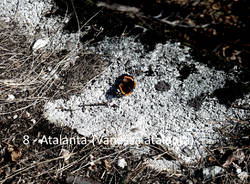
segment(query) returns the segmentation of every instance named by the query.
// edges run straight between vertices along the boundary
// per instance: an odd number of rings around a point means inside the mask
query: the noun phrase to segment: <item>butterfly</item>
[[[120,81],[118,86],[120,91],[123,94],[121,95],[127,96],[131,95],[136,85],[136,83],[133,77],[128,75],[123,75],[123,76]]]

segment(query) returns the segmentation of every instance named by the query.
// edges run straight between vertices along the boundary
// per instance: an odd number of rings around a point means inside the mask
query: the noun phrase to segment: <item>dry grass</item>
[[[62,70],[65,66],[67,55],[60,56],[56,53],[43,51],[43,52],[32,53],[32,44],[31,40],[27,40],[25,36],[21,35],[15,25],[2,25],[0,37],[0,44],[1,46],[0,51],[1,71],[0,76],[1,92],[1,96],[0,100],[2,105],[10,104],[11,105],[10,109],[1,112],[1,115],[8,114],[23,110],[28,107],[36,104],[48,98],[46,95],[47,93],[55,83],[55,74],[60,73],[59,69]],[[49,74],[48,68],[50,67],[54,72]],[[30,104],[27,106],[22,106],[22,104]],[[17,108],[12,105],[11,104],[15,104]],[[49,77],[45,77],[46,75],[50,75]]]
[[[103,70],[103,61],[96,55],[79,51],[81,53],[75,61],[72,58],[75,49],[70,52],[66,51],[56,51],[52,52],[47,50],[33,52],[32,50],[33,40],[29,40],[20,33],[16,25],[9,25],[0,21],[0,59],[1,63],[0,68],[0,83],[1,87],[0,96],[0,105],[2,106],[11,105],[6,109],[2,109],[0,115],[8,114],[24,110],[29,107],[37,104],[49,98],[57,98],[61,96],[67,96],[77,91],[79,92],[86,84],[86,83],[92,79]],[[26,106],[23,104],[29,104]],[[10,104],[15,104],[14,106]]]

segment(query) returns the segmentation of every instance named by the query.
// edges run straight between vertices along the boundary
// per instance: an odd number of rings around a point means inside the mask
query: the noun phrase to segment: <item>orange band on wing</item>
[[[134,81],[134,78],[130,76],[124,76],[124,79],[131,79],[129,80]]]
[[[123,90],[123,86],[125,85],[121,84],[120,83],[119,88],[120,90],[123,95],[128,96],[132,94],[133,90],[131,88],[131,91],[127,93],[126,94]]]

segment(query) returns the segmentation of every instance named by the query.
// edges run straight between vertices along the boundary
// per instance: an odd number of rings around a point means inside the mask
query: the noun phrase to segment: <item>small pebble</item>
[[[31,117],[31,115],[27,110],[26,112],[26,117],[29,118]]]
[[[125,168],[127,165],[127,163],[125,159],[123,158],[122,158],[118,160],[118,166],[122,168]]]
[[[14,101],[15,100],[15,96],[11,94],[8,94],[8,96],[6,100],[9,101]]]
[[[46,46],[48,44],[49,40],[48,38],[46,39],[39,39],[35,42],[33,46],[33,50],[35,51]]]
[[[170,90],[171,87],[170,84],[169,84],[164,81],[160,81],[155,85],[155,89],[158,91],[166,91]]]
[[[18,115],[14,115],[13,118],[13,119],[17,119],[18,117]]]
[[[34,125],[36,122],[36,120],[35,119],[31,119],[31,121]]]

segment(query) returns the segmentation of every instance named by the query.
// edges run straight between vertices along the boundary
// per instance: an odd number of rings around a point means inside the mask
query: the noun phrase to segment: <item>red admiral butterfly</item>
[[[123,95],[127,96],[132,94],[134,87],[135,89],[136,83],[137,82],[135,82],[133,77],[128,75],[124,75],[122,79],[120,81],[119,86],[118,86],[120,90]]]

